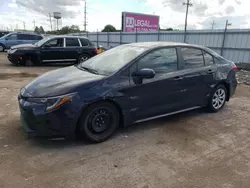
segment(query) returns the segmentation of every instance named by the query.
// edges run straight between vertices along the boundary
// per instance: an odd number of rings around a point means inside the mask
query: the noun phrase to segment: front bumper
[[[77,121],[80,115],[80,110],[73,101],[66,103],[62,106],[57,109],[50,112],[48,112],[44,109],[46,108],[44,104],[38,104],[29,102],[22,98],[19,98],[19,102],[21,127],[28,133],[28,135],[40,137],[47,137],[51,138],[60,137],[73,137],[75,132]]]
[[[20,60],[20,56],[13,54],[8,53],[7,56],[8,60],[13,64],[20,64],[22,60],[21,58]]]

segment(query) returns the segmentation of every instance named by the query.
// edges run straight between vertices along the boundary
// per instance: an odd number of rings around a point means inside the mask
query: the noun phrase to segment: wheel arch
[[[117,110],[120,116],[120,126],[125,126],[124,119],[124,115],[121,107],[118,103],[113,100],[109,98],[105,99],[100,99],[96,101],[89,103],[83,108],[78,118],[76,123],[76,127],[75,131],[77,132],[79,129],[80,124],[78,123],[80,123],[80,119],[83,113],[91,106],[95,104],[101,103],[103,102],[107,102],[113,105]]]
[[[215,89],[218,85],[222,85],[226,87],[225,88],[227,89],[226,101],[229,101],[230,97],[230,84],[225,80],[222,81],[217,84],[216,83]]]

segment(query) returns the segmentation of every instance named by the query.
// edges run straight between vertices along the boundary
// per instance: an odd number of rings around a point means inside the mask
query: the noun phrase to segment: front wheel
[[[80,132],[80,136],[85,136],[83,137],[90,141],[98,143],[98,142],[102,142],[110,138],[115,132],[119,125],[120,116],[118,111],[115,106],[108,102],[103,102],[95,104],[92,105],[88,108],[86,110],[82,115],[79,122],[79,128],[77,131],[78,135]]]
[[[226,101],[227,93],[228,93],[227,90],[224,85],[218,85],[214,90],[210,98],[209,103],[209,109],[213,112],[217,112],[221,110],[224,106]]]
[[[79,56],[78,61],[77,63],[80,64],[84,62],[90,58],[89,55],[85,54],[83,54]]]

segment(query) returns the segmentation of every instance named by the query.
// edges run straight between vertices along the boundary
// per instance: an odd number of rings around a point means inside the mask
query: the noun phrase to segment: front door
[[[181,103],[181,99],[185,98],[185,90],[184,86],[179,84],[180,80],[179,81],[180,74],[178,68],[178,61],[176,48],[162,48],[153,51],[149,53],[136,62],[130,69],[130,87],[124,91],[129,97],[131,105],[130,113],[134,121],[146,119],[179,110]],[[145,68],[155,70],[155,77],[151,79],[143,79],[142,82],[138,81],[138,78],[133,76],[135,72]]]
[[[15,34],[12,34],[6,37],[5,40],[6,40],[5,45],[7,48],[10,48],[15,45],[22,44],[22,41],[18,39],[18,35],[14,33]]]
[[[50,62],[64,62],[67,57],[65,53],[64,42],[64,38],[54,38],[45,43],[41,48],[41,52],[40,56],[41,60],[43,63]]]

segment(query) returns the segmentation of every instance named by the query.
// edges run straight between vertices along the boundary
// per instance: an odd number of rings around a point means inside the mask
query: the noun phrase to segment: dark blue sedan
[[[178,43],[156,42],[150,43],[139,43],[122,45],[118,47],[111,49],[77,65],[48,72],[37,78],[22,89],[18,97],[21,114],[21,123],[28,133],[38,136],[53,137],[65,137],[76,134],[95,142],[101,142],[111,137],[119,126],[126,126],[135,123],[195,109],[197,108],[206,107],[214,112],[218,112],[230,98],[234,94],[237,84],[235,73],[236,67],[234,63],[227,60],[211,50],[202,46],[190,45]]]

